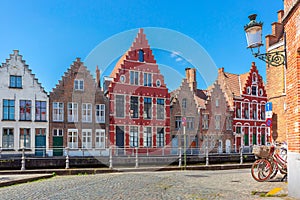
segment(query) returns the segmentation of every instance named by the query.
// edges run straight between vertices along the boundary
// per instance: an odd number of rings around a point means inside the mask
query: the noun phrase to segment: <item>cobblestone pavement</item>
[[[267,192],[274,188],[279,187],[284,189],[279,194],[287,194],[287,183],[276,181],[259,183],[252,179],[249,169],[238,169],[236,170],[208,171],[183,171],[161,172],[142,172],[120,173],[89,175],[61,176],[57,176],[53,178],[41,180],[33,182],[0,188],[0,199],[51,199],[55,200],[60,199],[87,199],[128,200],[135,200],[140,199],[145,200],[166,199],[174,200],[197,199],[237,199],[241,200],[256,199],[267,199],[258,195],[253,195],[253,192]],[[288,197],[273,197],[270,199],[293,199]]]

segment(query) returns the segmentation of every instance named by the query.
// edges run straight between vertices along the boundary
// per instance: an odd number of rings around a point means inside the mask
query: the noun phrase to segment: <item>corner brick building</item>
[[[70,67],[50,94],[50,98],[49,102],[50,106],[50,113],[49,117],[50,123],[49,129],[51,134],[49,134],[49,144],[53,151],[54,156],[62,156],[65,147],[69,147],[69,151],[70,155],[97,155],[108,154],[107,150],[108,130],[108,101],[100,87],[100,72],[97,66],[96,73],[96,82],[82,61],[78,57]]]
[[[155,60],[145,35],[142,28],[140,29],[132,45],[129,49],[120,59],[115,66],[110,76],[110,81],[106,83],[107,87],[106,95],[108,96],[110,101],[109,120],[109,135],[110,145],[118,148],[118,153],[131,153],[136,147],[140,153],[159,153],[163,151],[166,146],[170,145],[170,96],[162,75]]]

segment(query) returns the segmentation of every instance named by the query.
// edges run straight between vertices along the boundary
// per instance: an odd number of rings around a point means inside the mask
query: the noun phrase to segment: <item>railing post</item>
[[[3,156],[1,155],[2,153],[2,147],[0,147],[0,158]]]
[[[136,153],[135,157],[136,155],[135,160],[135,168],[138,168],[138,164],[139,166],[138,161],[138,149],[137,146],[135,149]]]
[[[182,151],[180,146],[179,151],[179,163],[178,167],[181,167],[182,163]]]
[[[208,150],[208,147],[206,145],[206,166],[210,165],[209,164]]]
[[[166,155],[165,154],[165,147],[163,147],[162,150],[162,156]]]
[[[243,147],[240,147],[240,164],[243,164]]]
[[[25,149],[23,146],[22,150],[22,154],[21,163],[21,171],[24,171],[25,169]]]
[[[66,165],[65,169],[69,169],[69,147],[64,148],[66,149]]]
[[[112,148],[110,145],[109,150],[109,169],[112,169],[113,168],[112,155]]]

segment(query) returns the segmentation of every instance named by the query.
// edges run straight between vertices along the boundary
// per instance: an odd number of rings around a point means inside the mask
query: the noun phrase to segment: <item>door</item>
[[[53,156],[63,156],[63,136],[53,136]]]
[[[226,141],[226,153],[228,153],[228,155],[231,151],[231,142],[228,138]]]
[[[46,136],[44,135],[36,135],[35,138],[35,156],[44,156],[42,157],[46,156]]]
[[[173,135],[172,138],[171,145],[172,143],[172,152],[171,153],[173,154],[177,154],[178,152],[178,136],[177,135]]]
[[[124,127],[117,126],[116,129],[116,145],[118,148],[118,153],[124,153]]]
[[[240,151],[241,143],[241,137],[236,137],[236,152],[239,152]]]
[[[222,140],[219,140],[218,149],[218,153],[223,153],[223,145]]]

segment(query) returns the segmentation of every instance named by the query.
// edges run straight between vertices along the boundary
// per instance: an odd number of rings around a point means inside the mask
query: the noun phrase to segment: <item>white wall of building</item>
[[[30,128],[31,149],[30,153],[34,154],[35,140],[35,128],[41,128],[46,129],[46,146],[48,151],[48,136],[49,132],[48,130],[49,124],[48,109],[49,99],[47,94],[42,87],[34,75],[22,59],[22,57],[17,50],[14,50],[13,54],[10,54],[10,58],[5,60],[7,61],[1,65],[0,70],[0,148],[3,144],[2,142],[3,136],[3,128],[14,128],[14,151],[2,151],[2,154],[7,153],[17,153],[20,148],[20,128]],[[15,100],[15,111],[14,109],[15,120],[11,121],[3,120],[3,105],[4,99]],[[20,121],[20,100],[31,100],[31,121]],[[46,122],[39,122],[35,121],[35,111],[36,113],[35,104],[36,101],[46,101]],[[10,75],[18,76],[22,76],[22,88],[10,88]]]

